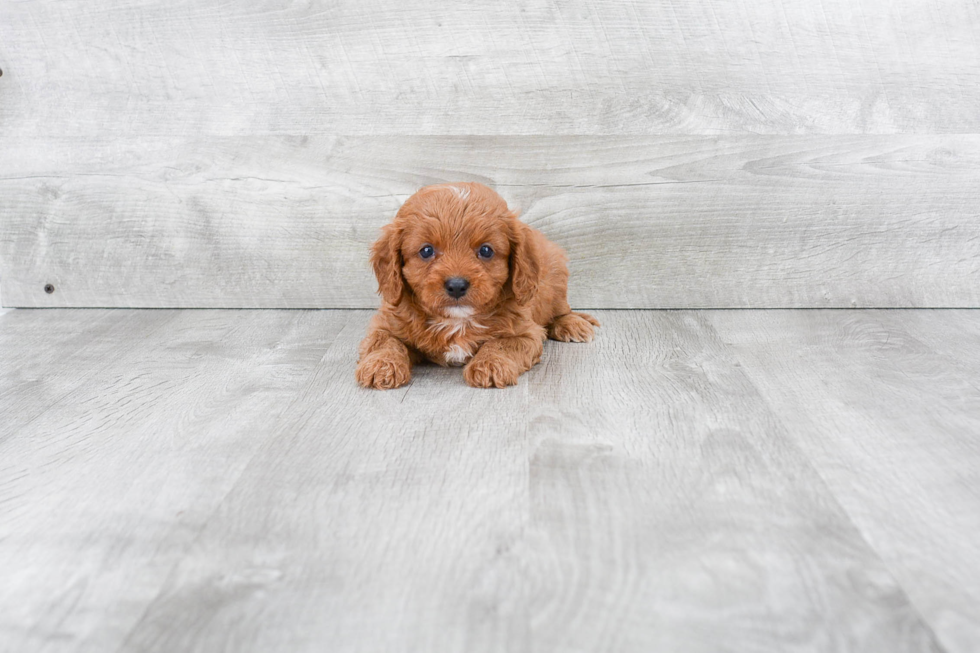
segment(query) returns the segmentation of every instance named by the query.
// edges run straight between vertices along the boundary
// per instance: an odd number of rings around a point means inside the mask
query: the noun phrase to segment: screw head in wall
[[[44,286],[44,290],[46,294],[51,294],[55,291],[55,287],[51,284],[49,283]]]

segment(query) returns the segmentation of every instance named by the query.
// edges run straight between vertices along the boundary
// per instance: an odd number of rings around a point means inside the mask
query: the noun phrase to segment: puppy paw
[[[356,370],[356,378],[358,383],[365,388],[388,389],[393,389],[407,384],[411,378],[411,374],[409,362],[388,352],[376,351],[363,357],[358,363]]]
[[[517,384],[520,373],[517,365],[511,360],[498,356],[483,356],[477,355],[464,369],[464,378],[468,385],[473,387],[488,388],[492,387],[501,388]]]
[[[594,337],[594,327],[601,326],[597,319],[587,314],[581,313],[569,313],[555,319],[548,328],[548,337],[554,340],[565,342],[591,342]]]

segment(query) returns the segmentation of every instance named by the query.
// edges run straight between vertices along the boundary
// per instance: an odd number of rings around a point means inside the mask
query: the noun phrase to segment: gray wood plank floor
[[[932,651],[967,652],[980,650],[980,310],[604,311],[599,338],[590,345],[547,344],[543,362],[509,390],[479,391],[464,386],[459,370],[419,367],[410,386],[390,392],[363,391],[352,381],[356,346],[370,315],[368,311],[15,310],[0,320],[0,651]]]

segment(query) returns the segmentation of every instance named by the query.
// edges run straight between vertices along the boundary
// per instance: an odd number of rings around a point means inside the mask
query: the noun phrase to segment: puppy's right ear
[[[371,251],[371,261],[379,286],[379,292],[387,303],[397,304],[402,296],[404,285],[404,280],[402,274],[401,239],[401,231],[393,224],[389,224],[382,228],[382,235],[373,245]]]

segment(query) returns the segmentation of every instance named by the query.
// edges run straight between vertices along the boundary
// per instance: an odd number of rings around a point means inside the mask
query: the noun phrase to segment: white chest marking
[[[461,366],[471,358],[471,353],[466,349],[459,345],[454,344],[445,352],[444,356],[447,363],[451,366],[457,367]]]
[[[449,317],[440,320],[430,319],[429,324],[429,328],[435,332],[443,334],[446,338],[452,338],[458,335],[465,335],[468,329],[482,330],[486,327],[472,319],[473,310],[472,307],[450,307],[443,309]]]
[[[461,319],[468,318],[472,316],[474,312],[473,308],[469,306],[451,306],[443,309],[446,315],[452,318]]]

